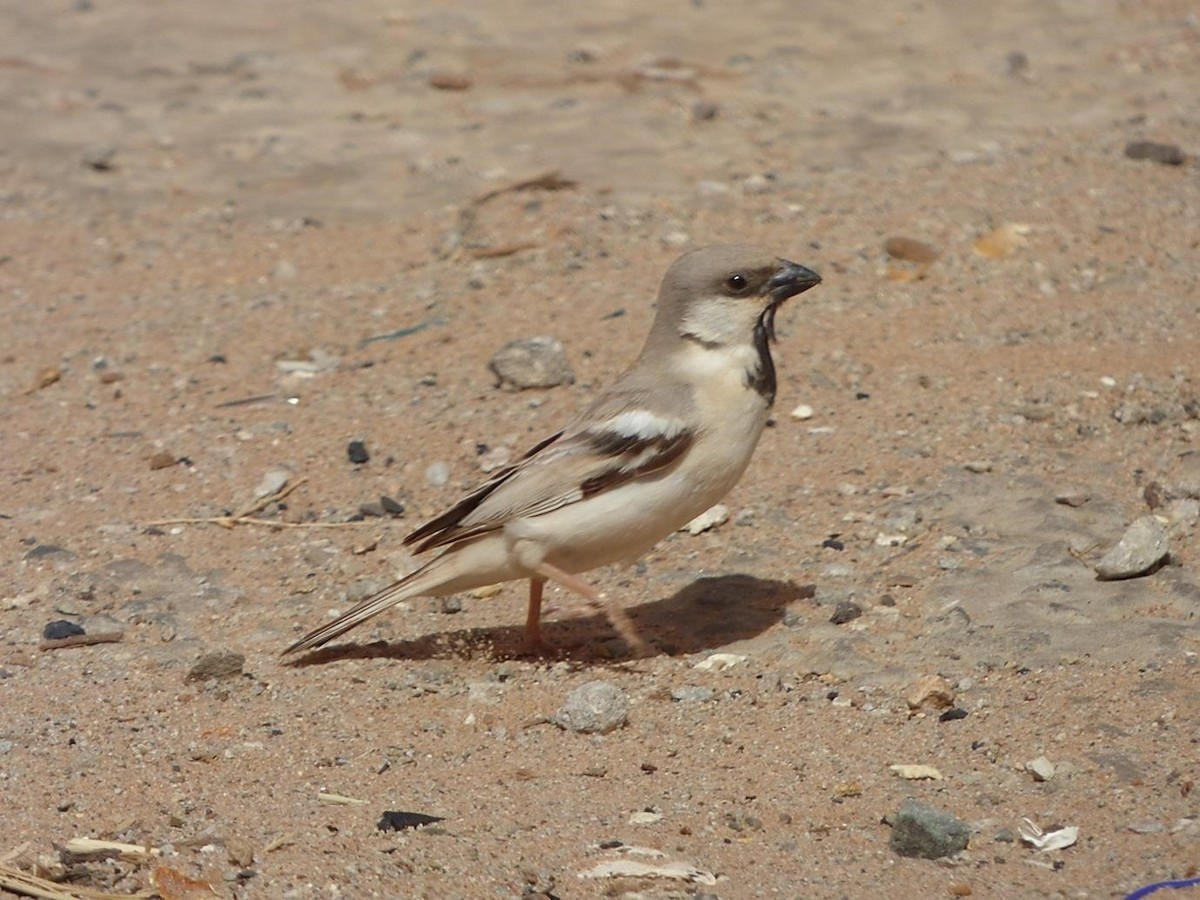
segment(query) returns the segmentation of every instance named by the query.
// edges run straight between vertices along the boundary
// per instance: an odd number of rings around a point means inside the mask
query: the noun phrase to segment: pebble
[[[284,488],[289,481],[290,473],[283,469],[276,469],[266,472],[254,490],[252,499],[257,500],[274,495]]]
[[[969,472],[977,474],[984,474],[992,471],[993,465],[990,461],[984,460],[974,460],[964,463],[964,468]]]
[[[381,831],[398,831],[417,827],[443,821],[443,817],[420,813],[400,811],[385,811],[377,823],[376,828]]]
[[[1126,145],[1124,153],[1127,158],[1137,160],[1150,160],[1161,164],[1175,166],[1182,165],[1186,159],[1186,155],[1178,145],[1151,141],[1134,141]]]
[[[1155,834],[1164,833],[1166,829],[1164,825],[1158,822],[1149,821],[1149,822],[1134,823],[1127,826],[1127,828],[1130,832],[1138,834]]]
[[[916,263],[924,265],[930,265],[938,258],[939,252],[929,244],[916,239],[900,236],[887,238],[884,243],[885,253],[892,258]]]
[[[244,654],[233,652],[213,652],[202,655],[189,671],[185,678],[185,682],[205,681],[224,678],[234,677],[242,674],[245,661]]]
[[[86,632],[84,628],[77,624],[66,620],[56,620],[46,624],[42,631],[42,637],[46,640],[59,640],[70,637],[84,635]]]
[[[711,121],[716,118],[719,113],[719,106],[711,101],[701,100],[695,100],[691,107],[691,117],[693,122]]]
[[[934,766],[922,764],[893,764],[888,767],[892,773],[905,780],[927,780],[940,781],[945,778],[940,771]]]
[[[520,390],[532,388],[547,388],[574,383],[575,375],[567,360],[564,347],[560,341],[550,336],[539,336],[510,342],[493,355],[489,363],[489,368],[496,376],[500,387],[510,390]]]
[[[84,151],[81,162],[86,166],[96,171],[105,172],[111,171],[114,167],[113,161],[118,151],[117,146],[110,144],[103,144],[90,147]]]
[[[437,71],[430,74],[427,83],[432,88],[445,91],[464,91],[469,89],[473,83],[471,77],[461,72],[445,71]]]
[[[426,469],[425,474],[426,480],[431,486],[438,487],[444,486],[448,483],[450,475],[449,465],[444,462],[439,461],[430,464]]]
[[[1118,580],[1150,573],[1165,560],[1169,552],[1169,540],[1165,525],[1158,516],[1148,515],[1135,520],[1127,529],[1118,542],[1096,564],[1095,569],[1101,580]]]
[[[353,464],[358,465],[365,464],[371,458],[364,442],[360,440],[353,440],[348,443],[347,450],[347,454],[349,461]]]
[[[800,404],[793,409],[790,414],[791,418],[801,421],[811,419],[815,414],[813,407],[806,404]]]
[[[164,469],[175,465],[178,460],[173,454],[165,451],[161,451],[152,455],[148,462],[149,468],[153,471]]]
[[[628,698],[620,689],[607,682],[593,681],[574,689],[567,695],[564,705],[557,711],[554,720],[559,726],[572,732],[590,734],[606,734],[627,723],[630,705]]]
[[[722,504],[717,504],[694,518],[679,530],[698,535],[727,522],[729,518],[729,509]]]
[[[405,511],[404,504],[386,495],[381,495],[379,499],[379,504],[382,510],[390,515],[397,516],[403,515]]]
[[[1086,504],[1091,499],[1090,494],[1082,491],[1068,490],[1057,493],[1055,497],[1055,502],[1060,505],[1064,505],[1073,508],[1077,508]]]
[[[893,829],[889,844],[892,850],[900,856],[933,859],[949,856],[966,849],[970,836],[969,826],[950,814],[908,798],[893,818]]]
[[[12,751],[15,745],[13,741],[5,739],[7,740],[0,740],[0,755],[6,754]]]
[[[463,608],[462,600],[455,595],[440,598],[440,611],[445,614],[455,614],[461,612]]]
[[[686,703],[709,702],[715,699],[717,693],[713,688],[701,686],[682,686],[671,690],[671,699],[676,702]]]
[[[1032,775],[1035,781],[1042,782],[1048,781],[1054,777],[1056,770],[1055,766],[1046,756],[1040,756],[1026,762],[1024,767],[1027,772]]]
[[[829,620],[832,624],[839,625],[845,624],[862,616],[863,610],[859,604],[852,601],[843,601],[836,604],[835,609]]]
[[[921,677],[905,694],[905,700],[909,708],[915,710],[928,707],[939,709],[945,709],[953,706],[955,698],[955,692],[946,679],[939,675],[930,674]]]
[[[358,508],[358,513],[365,517],[383,517],[387,514],[381,504],[370,502],[362,503]]]

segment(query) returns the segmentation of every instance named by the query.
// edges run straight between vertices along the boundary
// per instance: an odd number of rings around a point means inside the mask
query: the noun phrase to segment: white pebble
[[[793,419],[801,421],[811,419],[815,413],[813,408],[806,404],[800,404],[793,409],[790,414]]]

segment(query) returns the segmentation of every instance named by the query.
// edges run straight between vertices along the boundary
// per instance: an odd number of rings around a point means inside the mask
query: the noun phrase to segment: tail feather
[[[319,648],[403,600],[434,590],[446,580],[437,571],[442,558],[435,558],[421,568],[362,601],[333,621],[311,631],[284,650],[282,655]]]

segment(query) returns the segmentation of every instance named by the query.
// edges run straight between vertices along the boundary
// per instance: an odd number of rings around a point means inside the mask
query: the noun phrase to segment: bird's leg
[[[529,598],[525,628],[524,651],[531,655],[540,655],[551,649],[543,642],[540,625],[541,607],[545,578],[530,578]]]
[[[604,612],[610,623],[636,657],[649,655],[650,649],[648,645],[638,634],[634,625],[622,607],[609,600],[594,587],[585,581],[546,562],[542,561],[532,568],[546,579],[554,581],[586,599],[592,607]],[[533,608],[531,588],[531,614]],[[529,625],[527,620],[527,638],[529,631]],[[538,593],[540,605],[540,583]]]

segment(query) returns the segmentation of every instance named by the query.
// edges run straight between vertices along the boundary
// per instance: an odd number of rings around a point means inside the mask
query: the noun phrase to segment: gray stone
[[[970,836],[969,827],[956,817],[914,800],[910,799],[904,801],[894,818],[889,847],[900,856],[933,859],[952,855],[966,849]]]
[[[490,359],[489,368],[497,377],[499,386],[511,390],[521,390],[531,388],[547,388],[574,383],[575,375],[568,362],[562,343],[555,338],[548,336],[538,336],[509,342]]]
[[[1156,516],[1150,515],[1135,520],[1127,529],[1116,545],[1108,551],[1096,565],[1096,571],[1101,580],[1114,580],[1130,578],[1149,573],[1165,560],[1169,552],[1169,538],[1163,522]]]
[[[569,693],[564,704],[557,712],[554,721],[561,727],[572,732],[592,734],[606,734],[626,724],[629,712],[629,701],[626,695],[612,684],[601,681],[593,681],[576,688]]]
[[[685,685],[671,690],[671,699],[677,702],[706,702],[711,701],[716,697],[716,692],[713,688],[702,686],[689,686]]]

